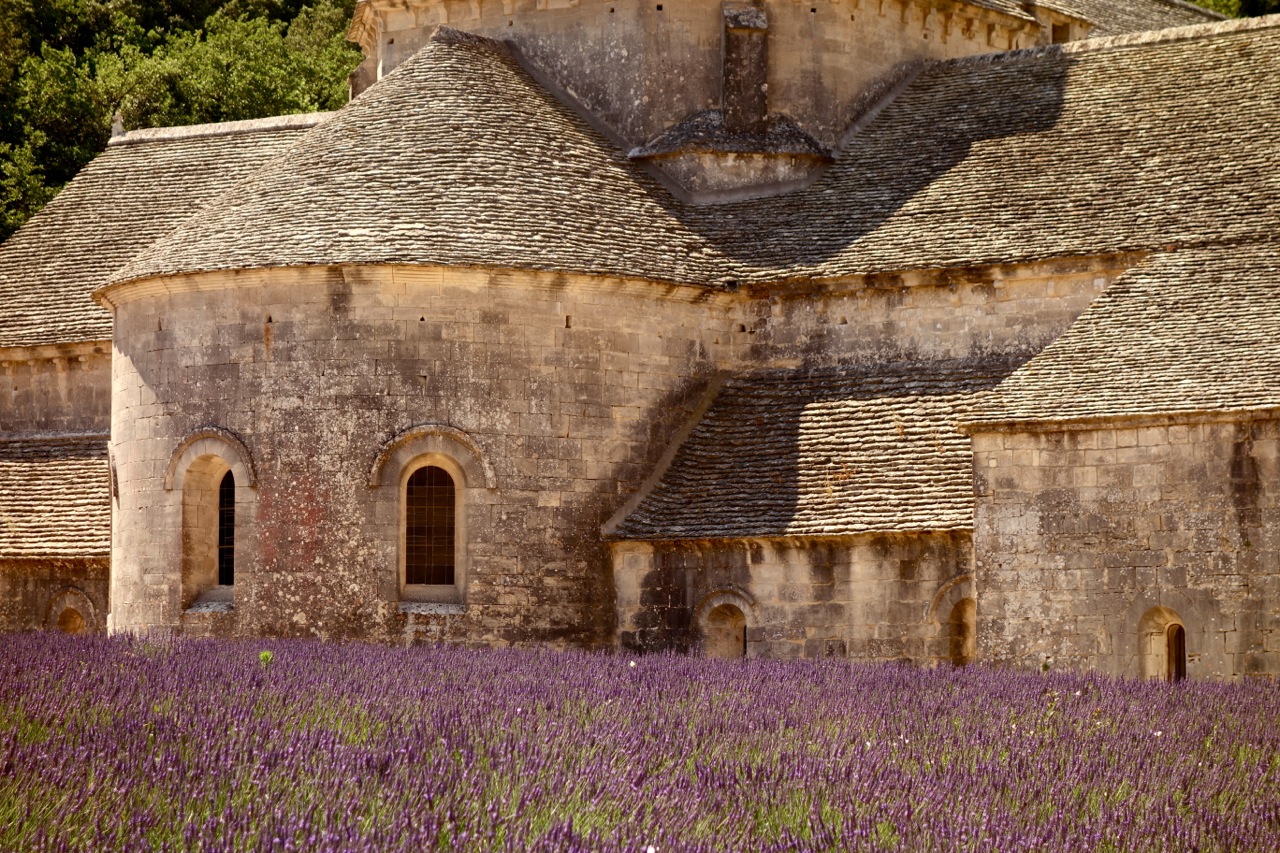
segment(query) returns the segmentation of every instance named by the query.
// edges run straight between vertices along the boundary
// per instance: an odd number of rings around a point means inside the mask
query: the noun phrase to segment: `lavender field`
[[[407,650],[300,642],[149,642],[34,635],[0,636],[0,850],[340,851],[527,850],[1280,851],[1280,690],[1272,684],[1134,684],[1093,677],[850,665],[832,662],[722,662],[685,658],[444,649]]]

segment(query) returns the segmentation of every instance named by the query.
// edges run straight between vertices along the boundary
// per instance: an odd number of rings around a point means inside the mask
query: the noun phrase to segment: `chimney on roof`
[[[768,21],[764,10],[758,4],[728,0],[722,5],[724,24],[722,102],[725,129],[731,133],[759,134],[765,132],[765,119],[767,112],[767,76],[768,62],[767,47]]]
[[[111,131],[111,138],[113,139],[125,136],[125,131],[123,127],[123,122],[121,113],[117,112],[113,116]]]

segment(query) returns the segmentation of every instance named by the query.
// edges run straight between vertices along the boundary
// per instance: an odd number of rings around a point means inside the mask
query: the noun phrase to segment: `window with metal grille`
[[[439,467],[427,466],[417,470],[409,477],[406,496],[406,584],[450,585],[455,583],[455,484],[449,473]]]
[[[234,584],[234,564],[235,498],[235,481],[232,473],[228,471],[222,479],[219,488],[218,517],[218,545],[217,549],[218,567],[218,584],[230,586]]]

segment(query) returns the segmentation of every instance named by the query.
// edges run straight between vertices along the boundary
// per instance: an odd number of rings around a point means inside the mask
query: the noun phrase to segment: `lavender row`
[[[719,661],[541,651],[390,648],[288,641],[241,642],[110,639],[35,634],[0,637],[0,849],[43,851],[745,850],[1268,851],[1280,849],[1280,692],[1273,684],[1143,684],[1091,676],[851,665],[837,662]]]

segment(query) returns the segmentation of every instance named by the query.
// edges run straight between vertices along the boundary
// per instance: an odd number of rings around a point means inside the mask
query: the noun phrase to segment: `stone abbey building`
[[[0,250],[0,617],[4,629],[171,630],[194,636],[310,636],[404,643],[520,644],[1092,669],[1128,676],[1230,678],[1280,671],[1280,16],[1232,22],[1174,0],[360,0],[350,34],[365,50],[348,107],[331,114],[124,133]]]

